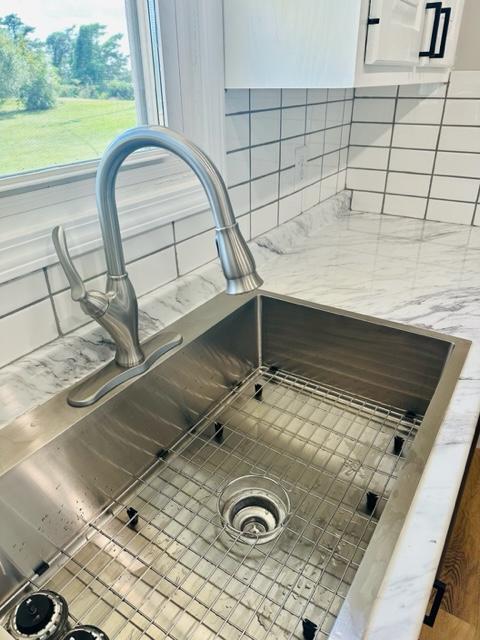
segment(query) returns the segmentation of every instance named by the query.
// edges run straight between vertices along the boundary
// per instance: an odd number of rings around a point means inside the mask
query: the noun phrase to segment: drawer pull
[[[431,609],[429,613],[425,615],[424,620],[424,624],[430,627],[433,627],[445,592],[446,588],[446,584],[437,578],[434,582],[433,587],[436,591],[432,604]]]

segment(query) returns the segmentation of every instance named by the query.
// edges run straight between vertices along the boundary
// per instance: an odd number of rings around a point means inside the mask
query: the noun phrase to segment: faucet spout
[[[115,195],[116,178],[121,164],[131,153],[145,147],[157,147],[168,151],[184,160],[196,174],[206,193],[215,222],[217,247],[223,271],[227,281],[227,292],[233,294],[250,291],[261,285],[262,281],[256,271],[254,260],[238,227],[224,182],[218,170],[205,153],[182,135],[166,128],[158,126],[141,126],[126,131],[117,137],[107,149],[100,163],[97,174],[97,203],[104,243],[108,273],[110,277],[117,278],[125,275],[125,263],[121,239]]]

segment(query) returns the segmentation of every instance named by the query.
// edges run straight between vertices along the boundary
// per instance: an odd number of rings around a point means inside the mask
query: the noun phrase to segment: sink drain
[[[226,484],[221,491],[218,500],[218,510],[225,530],[238,541],[250,544],[260,544],[269,542],[277,537],[282,531],[287,521],[290,511],[290,503],[288,495],[281,485],[276,481],[264,476],[249,475],[240,477]]]

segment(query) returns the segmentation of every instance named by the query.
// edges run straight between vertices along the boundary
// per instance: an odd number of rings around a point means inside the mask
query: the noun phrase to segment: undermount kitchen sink
[[[126,382],[91,407],[73,408],[66,403],[67,391],[20,418],[0,432],[0,572],[0,599],[4,625],[11,608],[27,590],[51,589],[66,598],[71,622],[96,625],[112,638],[238,639],[299,638],[317,628],[317,638],[327,638],[343,605],[370,607],[373,603],[470,346],[464,340],[262,292],[232,297],[222,294],[168,327],[183,336],[183,341],[141,377]],[[162,332],[148,342],[152,348],[162,340]]]

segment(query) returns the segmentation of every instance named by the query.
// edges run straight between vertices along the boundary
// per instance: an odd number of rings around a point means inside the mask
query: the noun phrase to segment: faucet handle
[[[65,232],[62,226],[57,226],[53,229],[52,238],[56,251],[60,263],[66,276],[70,286],[72,299],[75,301],[81,301],[85,299],[87,294],[83,281],[74,264],[69,253]]]

